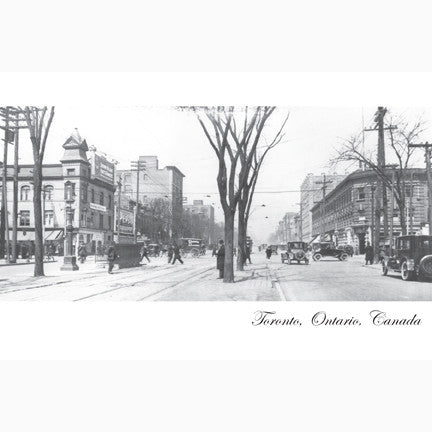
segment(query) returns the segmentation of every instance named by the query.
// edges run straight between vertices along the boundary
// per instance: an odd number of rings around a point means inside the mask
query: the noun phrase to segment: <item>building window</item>
[[[100,194],[100,203],[98,204],[103,205],[104,205],[104,194],[102,191]]]
[[[23,201],[28,201],[30,196],[30,186],[25,185],[27,186],[22,186],[21,189],[20,200]]]
[[[83,203],[87,203],[88,197],[88,185],[84,184],[82,186],[82,201]]]
[[[95,193],[94,189],[91,189],[91,202],[94,203],[95,199]]]
[[[103,230],[104,226],[103,214],[100,214],[99,217],[99,226],[101,230],[102,228]]]
[[[128,194],[132,193],[132,189],[131,185],[125,185],[124,188],[124,192]]]
[[[108,216],[108,229],[111,230],[112,228],[112,217],[110,216]]]
[[[87,219],[86,212],[82,212],[81,215],[81,225],[82,227],[86,227],[87,225]]]
[[[124,176],[124,183],[131,183],[131,176],[132,175],[128,174]]]
[[[366,196],[365,193],[365,189],[364,187],[360,187],[359,189],[358,187],[358,200],[365,200]]]
[[[54,212],[51,210],[47,210],[46,212],[45,210],[44,221],[44,225],[48,227],[53,227],[54,225]]]
[[[112,196],[110,195],[108,195],[108,209],[111,209],[112,207]]]
[[[52,185],[46,185],[44,189],[44,196],[45,200],[50,201],[53,199],[53,193],[54,189]]]
[[[71,201],[74,200],[75,194],[75,184],[68,181],[65,184],[65,190],[64,188],[65,194],[64,199],[67,200]]]
[[[20,226],[30,226],[30,211],[21,211],[20,214]]]
[[[408,185],[406,185],[405,188],[405,196],[406,198],[410,198],[412,194],[411,195],[412,189],[413,187],[414,189],[414,186]]]
[[[67,175],[70,176],[74,176],[75,174],[75,168],[67,168]]]

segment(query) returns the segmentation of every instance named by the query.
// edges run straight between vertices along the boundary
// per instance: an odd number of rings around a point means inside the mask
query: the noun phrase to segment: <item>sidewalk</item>
[[[26,265],[30,265],[35,263],[34,259],[26,260],[28,259],[23,259],[19,258],[15,263],[7,263],[5,259],[0,259],[0,267],[3,266],[7,266]],[[49,260],[45,259],[44,262],[45,263],[58,262],[56,261],[62,260],[62,257],[57,257],[56,255],[53,260]]]

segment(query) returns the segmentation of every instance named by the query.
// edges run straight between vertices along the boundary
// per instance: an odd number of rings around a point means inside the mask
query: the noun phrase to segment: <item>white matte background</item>
[[[0,303],[0,376],[0,429],[7,431],[235,431],[290,430],[301,431],[430,430],[429,406],[431,382],[430,365],[431,308],[429,303],[292,303],[288,304],[154,303],[71,304],[61,303]],[[119,105],[264,104],[308,106],[430,106],[432,99],[429,13],[425,2],[350,2],[346,1],[258,2],[197,1],[121,2],[20,2],[1,3],[2,54],[0,60],[0,104],[81,104]],[[401,317],[417,313],[425,322],[420,328],[374,328],[367,322],[370,309],[381,309]],[[277,310],[279,315],[297,316],[306,324],[302,328],[254,328],[249,324],[256,309]],[[305,323],[318,309],[344,317],[359,316],[364,325],[359,328],[312,328]]]

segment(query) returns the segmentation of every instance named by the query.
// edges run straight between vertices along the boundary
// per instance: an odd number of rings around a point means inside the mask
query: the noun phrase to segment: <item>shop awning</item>
[[[55,229],[57,230],[47,231],[45,233],[45,241],[52,241],[59,240],[63,237],[64,233],[64,230],[62,229]]]

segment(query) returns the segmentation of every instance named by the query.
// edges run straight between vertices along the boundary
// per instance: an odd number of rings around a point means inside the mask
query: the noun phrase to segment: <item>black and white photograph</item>
[[[3,106],[0,110],[3,138],[1,222],[0,300],[46,301],[51,300],[74,301],[357,301],[432,300],[432,186],[430,133],[432,125],[432,110],[384,107],[334,108],[258,106],[95,107]]]
[[[2,50],[0,64],[0,432],[277,432],[285,429],[300,432],[430,431],[432,300],[432,63],[430,53],[430,5],[425,1],[270,0],[266,2],[182,0],[102,2],[21,1],[0,3]]]

